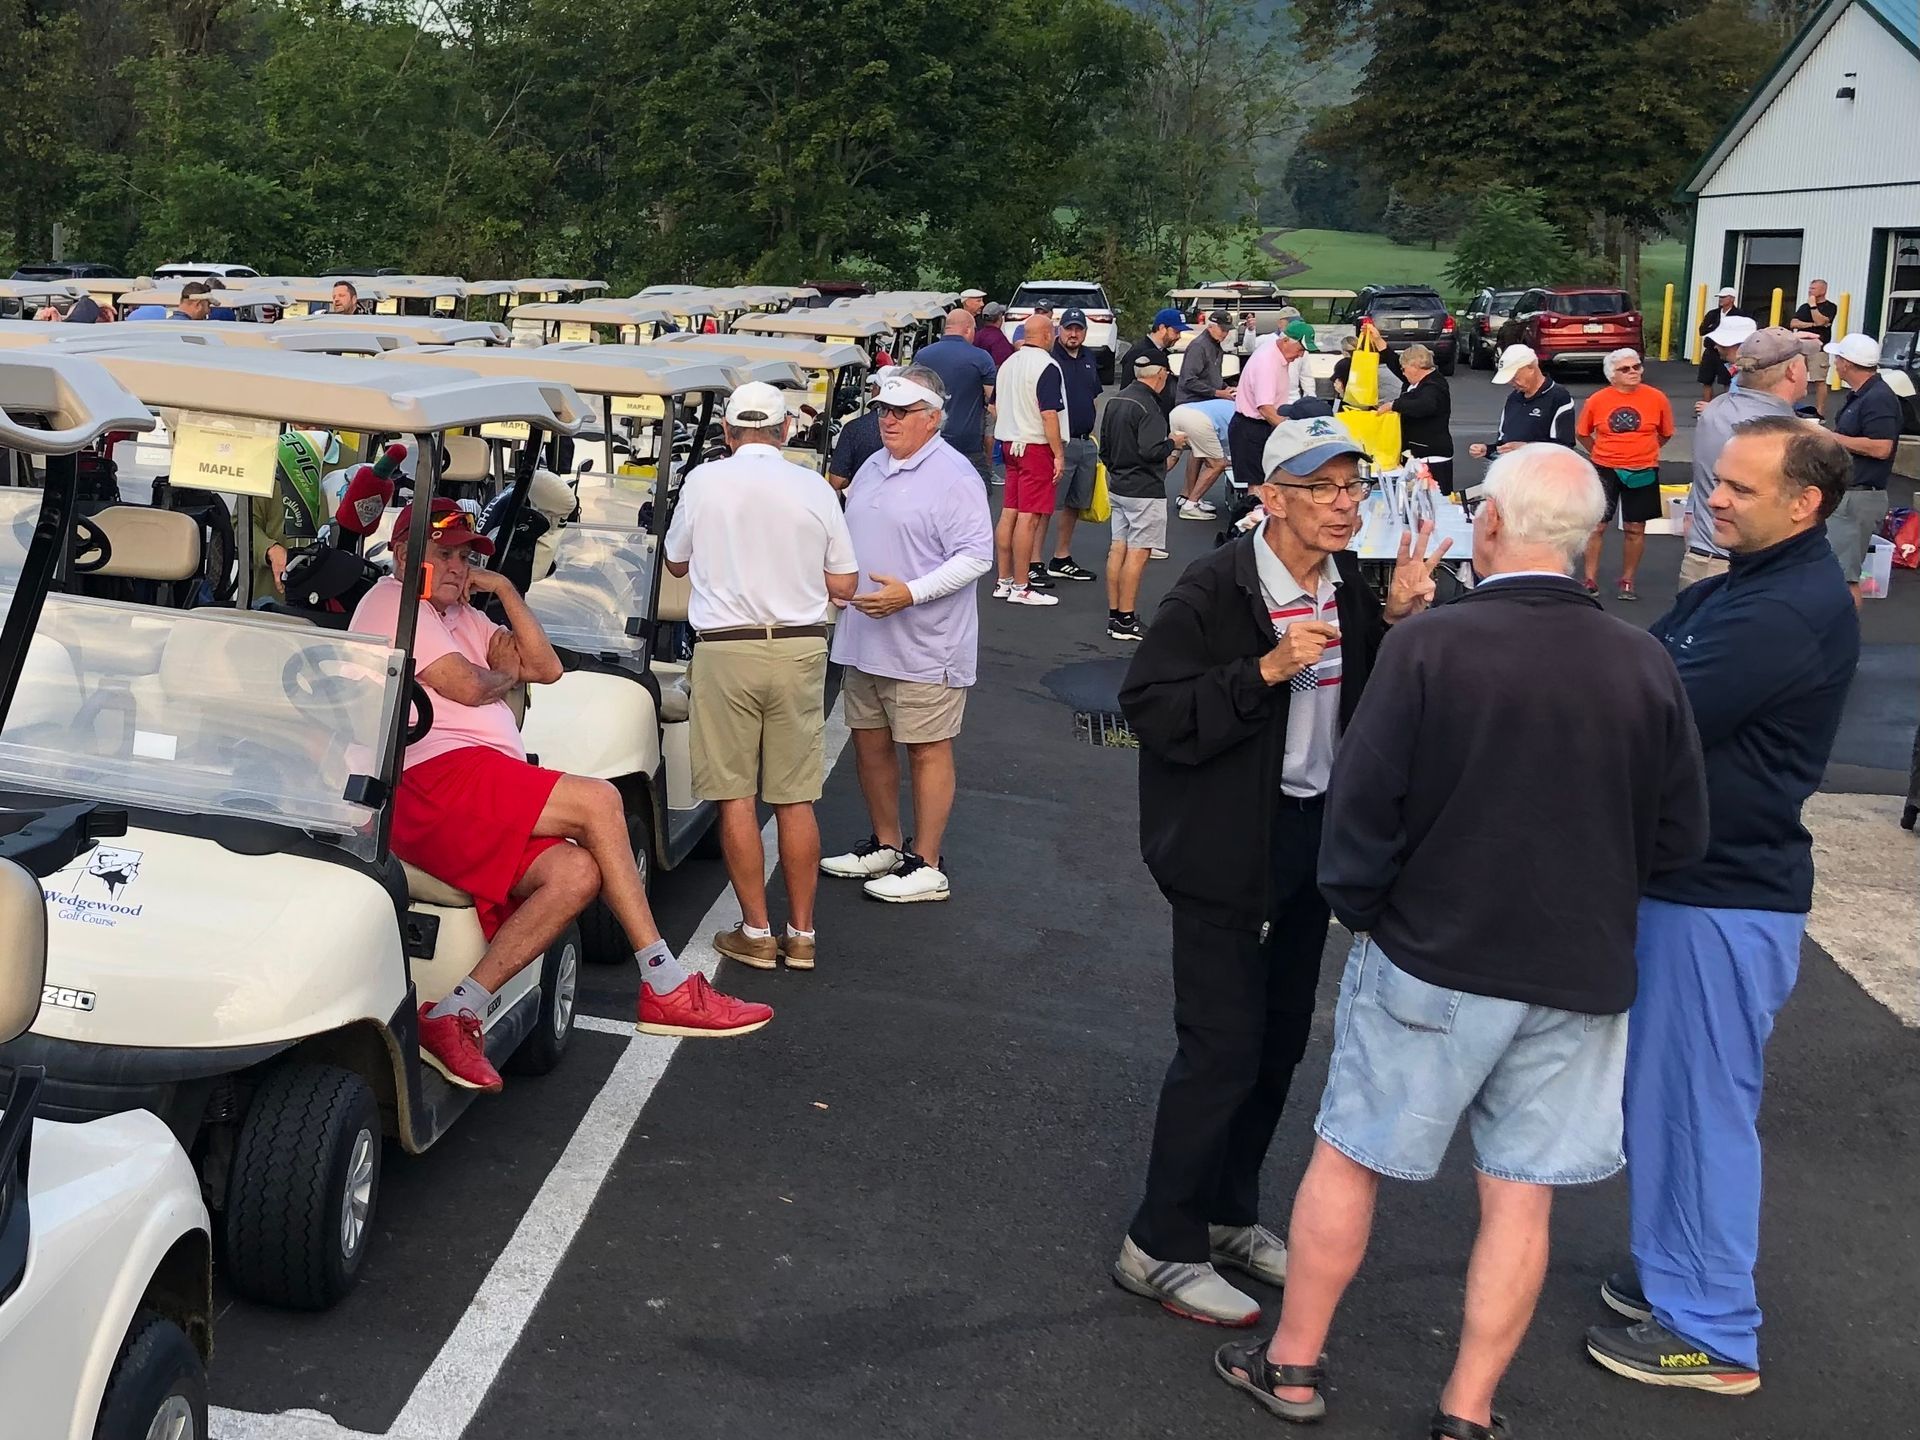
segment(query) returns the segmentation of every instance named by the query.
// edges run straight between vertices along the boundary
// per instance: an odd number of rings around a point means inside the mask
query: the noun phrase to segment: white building
[[[1829,0],[1790,44],[1743,109],[1680,188],[1695,203],[1687,266],[1688,339],[1698,318],[1698,288],[1736,287],[1740,309],[1766,323],[1774,287],[1785,291],[1784,319],[1803,300],[1808,282],[1825,278],[1834,302],[1848,296],[1847,328],[1881,335],[1920,330],[1920,0]]]

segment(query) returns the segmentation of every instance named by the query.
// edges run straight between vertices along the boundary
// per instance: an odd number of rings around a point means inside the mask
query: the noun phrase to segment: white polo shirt
[[[1339,713],[1343,665],[1339,639],[1330,641],[1318,662],[1303,669],[1288,682],[1290,693],[1282,776],[1283,793],[1292,797],[1308,797],[1326,792],[1339,735]],[[1340,578],[1331,554],[1316,575],[1316,592],[1310,596],[1274,553],[1263,532],[1271,520],[1264,522],[1254,538],[1257,570],[1270,621],[1278,639],[1295,622],[1315,619],[1338,627],[1337,594]]]
[[[858,567],[838,496],[822,475],[785,459],[775,447],[758,443],[743,445],[732,456],[693,467],[684,482],[665,541],[667,559],[690,564],[689,622],[699,631],[761,625],[794,626],[818,624],[827,618],[828,600],[823,573],[852,574]]]

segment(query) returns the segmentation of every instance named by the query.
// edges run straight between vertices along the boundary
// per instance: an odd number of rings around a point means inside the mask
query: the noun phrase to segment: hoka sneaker
[[[1746,1395],[1761,1387],[1757,1369],[1723,1360],[1651,1319],[1624,1327],[1594,1326],[1586,1331],[1586,1348],[1592,1359],[1611,1372],[1640,1383],[1663,1387],[1694,1388],[1726,1395]]]

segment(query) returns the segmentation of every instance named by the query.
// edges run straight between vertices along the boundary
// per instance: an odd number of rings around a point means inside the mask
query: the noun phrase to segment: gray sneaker
[[[1276,1286],[1285,1286],[1289,1251],[1283,1241],[1263,1226],[1256,1224],[1248,1227],[1209,1226],[1209,1243],[1212,1260],[1217,1264],[1231,1266],[1257,1279]]]
[[[1225,1281],[1209,1263],[1161,1262],[1146,1254],[1128,1237],[1112,1269],[1113,1280],[1125,1290],[1159,1302],[1165,1309],[1179,1317],[1233,1327],[1249,1327],[1259,1322],[1260,1304]]]

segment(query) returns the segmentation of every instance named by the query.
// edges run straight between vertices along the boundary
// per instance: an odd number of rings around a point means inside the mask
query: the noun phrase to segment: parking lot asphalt
[[[1138,1192],[1157,1087],[1171,1048],[1167,910],[1137,857],[1133,753],[1076,739],[1074,710],[1111,708],[1127,652],[1105,636],[1103,587],[1086,584],[1046,611],[982,603],[982,664],[958,750],[961,789],[947,844],[952,902],[899,908],[865,902],[850,883],[823,881],[815,974],[720,969],[721,986],[777,1006],[775,1025],[748,1039],[681,1046],[587,1030],[554,1076],[513,1080],[423,1158],[387,1150],[385,1188],[362,1284],[331,1314],[294,1317],[223,1299],[212,1376],[217,1436],[585,1437],[589,1436],[1018,1437],[1272,1435],[1272,1422],[1212,1376],[1208,1358],[1227,1333],[1179,1321],[1113,1287],[1106,1274]],[[1920,1041],[1811,942],[1770,1053],[1761,1288],[1765,1388],[1744,1400],[1651,1390],[1605,1376],[1580,1353],[1582,1327],[1605,1319],[1596,1286],[1625,1255],[1625,1191],[1620,1179],[1562,1196],[1541,1310],[1502,1396],[1518,1437],[1657,1435],[1675,1440],[1909,1434],[1920,1183]],[[1454,1343],[1475,1203],[1467,1158],[1456,1149],[1437,1182],[1384,1191],[1373,1251],[1332,1335],[1329,1437],[1419,1436]],[[1888,792],[1920,711],[1920,576],[1905,574],[1865,615],[1869,650],[1885,673],[1857,687],[1828,788]],[[1280,1228],[1309,1145],[1345,935],[1330,936],[1316,1031],[1267,1167],[1267,1220]],[[728,918],[718,862],[696,861],[657,882],[656,910],[677,947]],[[848,757],[831,772],[819,816],[830,850],[868,829]],[[1671,596],[1681,542],[1651,538],[1640,602],[1608,609],[1650,623]],[[580,1008],[611,1023],[632,1019],[633,971],[590,969]],[[1174,522],[1171,560],[1150,565],[1143,613],[1213,538],[1212,525]],[[1499,400],[1482,374],[1454,378],[1460,442],[1490,428]],[[1077,558],[1103,569],[1106,535],[1087,526]],[[1915,846],[1892,827],[1877,844]]]

